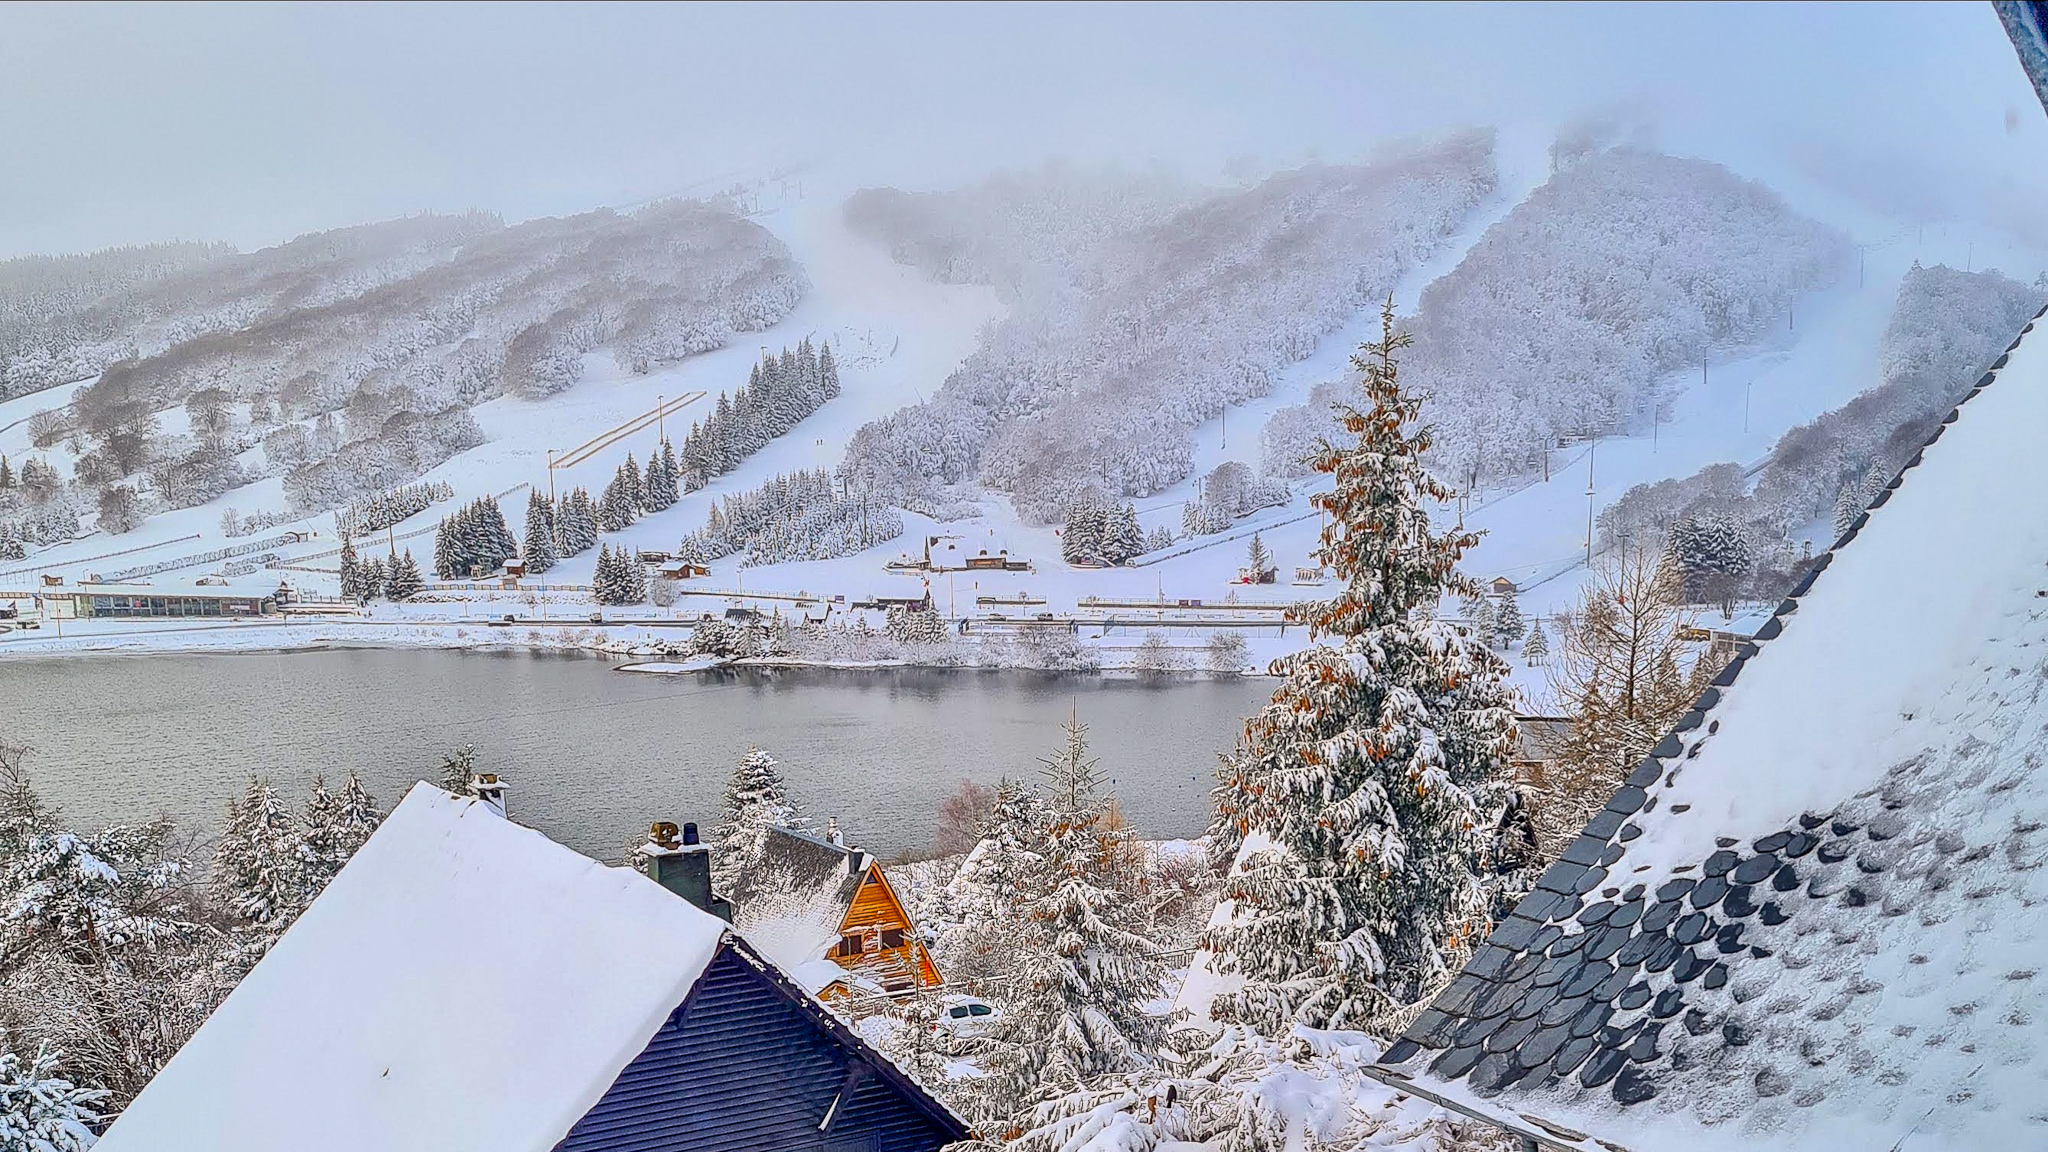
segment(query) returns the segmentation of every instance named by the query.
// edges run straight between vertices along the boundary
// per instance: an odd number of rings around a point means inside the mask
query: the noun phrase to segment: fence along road
[[[613,428],[582,444],[551,457],[550,467],[557,469],[577,465],[622,439],[659,421],[705,396],[704,391],[694,391],[662,404],[648,412]]]

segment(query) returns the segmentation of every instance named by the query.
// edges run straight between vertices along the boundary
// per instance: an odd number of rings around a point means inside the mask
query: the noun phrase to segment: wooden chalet
[[[833,823],[823,837],[786,829],[770,829],[761,863],[741,879],[732,897],[738,931],[786,967],[811,991],[825,999],[840,998],[865,987],[893,994],[941,984],[942,979],[909,913],[877,859],[844,843]]]
[[[100,1152],[768,1152],[929,1152],[969,1137],[967,1127],[710,909],[709,856],[690,828],[644,851],[650,875],[600,864],[504,818],[499,805],[420,784],[97,1143]]]

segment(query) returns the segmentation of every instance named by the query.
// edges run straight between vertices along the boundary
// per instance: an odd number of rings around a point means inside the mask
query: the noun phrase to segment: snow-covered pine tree
[[[384,560],[380,558],[372,558],[361,565],[361,575],[359,585],[361,594],[359,598],[362,602],[384,595],[388,584],[388,572]]]
[[[0,491],[11,490],[15,485],[14,475],[8,459],[4,454],[0,454]]]
[[[1260,532],[1254,531],[1247,550],[1247,571],[1253,583],[1262,583],[1265,571],[1272,566],[1271,557],[1263,545]]]
[[[608,483],[599,500],[597,516],[599,526],[605,531],[621,531],[633,523],[637,513],[637,502],[634,494],[638,486],[637,477],[633,483],[628,483],[626,466],[622,464]]]
[[[1499,629],[1494,601],[1486,597],[1479,597],[1474,602],[1474,610],[1471,622],[1474,636],[1489,650],[1499,647]]]
[[[1500,647],[1504,649],[1523,637],[1526,626],[1520,610],[1517,596],[1512,592],[1502,591],[1495,597],[1495,612],[1496,630]]]
[[[1175,538],[1170,528],[1163,525],[1153,529],[1148,535],[1145,542],[1145,551],[1150,552],[1157,551],[1171,546],[1174,542]]]
[[[103,1118],[97,1108],[109,1095],[105,1090],[79,1086],[57,1072],[62,1054],[40,1045],[34,1057],[26,1062],[12,1052],[0,1052],[0,1152],[87,1152],[97,1140],[93,1127]]]
[[[1094,557],[1099,552],[1098,521],[1092,500],[1083,496],[1068,505],[1061,534],[1061,550],[1063,561],[1072,564],[1081,563]]]
[[[444,580],[452,579],[457,570],[457,559],[455,554],[453,521],[451,517],[444,517],[439,521],[434,542],[433,563],[437,578]]]
[[[828,341],[820,346],[818,368],[822,400],[828,401],[839,396],[841,389],[836,361]]]
[[[1524,642],[1523,655],[1526,664],[1532,668],[1546,663],[1549,652],[1549,641],[1540,619],[1531,619],[1527,636]]]
[[[472,795],[477,768],[477,754],[474,744],[466,743],[444,754],[440,768],[440,788],[460,798]]]
[[[623,546],[614,552],[616,603],[625,604],[639,604],[646,600],[648,591],[645,568],[637,557],[629,550]]]
[[[557,562],[555,518],[553,504],[536,489],[530,489],[522,553],[526,572],[530,575],[540,575],[552,568]]]
[[[242,796],[229,802],[226,823],[212,857],[211,888],[218,899],[238,917],[273,933],[281,933],[311,899],[296,822],[268,780],[252,776]]]
[[[1721,602],[1724,608],[1730,606],[1741,578],[1749,573],[1753,558],[1749,543],[1733,520],[1722,514],[1703,513],[1683,516],[1671,526],[1667,541],[1670,561],[1676,565],[1681,578],[1683,599],[1687,603]]]
[[[369,838],[382,818],[372,797],[368,795],[355,772],[349,771],[340,792],[329,791],[323,776],[315,775],[307,803],[301,815],[301,855],[309,890],[314,896]]]
[[[1382,309],[1382,336],[1354,357],[1371,408],[1338,407],[1352,443],[1320,443],[1309,465],[1334,479],[1334,490],[1312,498],[1330,517],[1315,557],[1344,583],[1332,600],[1306,606],[1314,645],[1274,664],[1284,680],[1266,707],[1247,723],[1247,741],[1220,767],[1212,837],[1237,864],[1224,889],[1237,914],[1203,938],[1217,970],[1241,978],[1242,987],[1217,999],[1211,1014],[1275,1037],[1298,1025],[1371,1031],[1430,992],[1486,930],[1491,895],[1484,878],[1488,830],[1506,803],[1514,728],[1505,664],[1464,631],[1427,614],[1443,594],[1477,596],[1476,584],[1455,567],[1477,534],[1432,531],[1427,508],[1453,495],[1422,466],[1431,434],[1417,425],[1421,401],[1399,384],[1396,354],[1410,339],[1395,331],[1391,299]]]
[[[734,892],[741,879],[759,865],[765,851],[767,830],[774,827],[805,831],[809,825],[790,799],[778,763],[767,751],[750,746],[737,763],[723,795],[722,817],[714,836],[712,864],[714,889],[722,894]]]
[[[1133,832],[1110,818],[1110,799],[1099,790],[1099,761],[1088,753],[1085,724],[1069,720],[1062,749],[1042,759],[1039,791],[1043,806],[1037,861],[1027,877],[1018,951],[1022,977],[1020,993],[1006,1004],[992,1058],[992,1096],[1024,1104],[1077,1089],[1102,1076],[1131,1070],[1151,1062],[1165,1033],[1164,1021],[1146,1008],[1164,989],[1165,969],[1123,864],[1133,852]]]
[[[363,589],[363,575],[357,553],[350,538],[344,537],[342,541],[339,560],[339,573],[340,595],[344,600],[358,603],[367,598]]]
[[[619,475],[624,487],[624,492],[630,508],[635,516],[646,509],[641,469],[633,454],[629,452],[625,460],[620,466]]]
[[[594,568],[592,582],[592,594],[596,604],[607,605],[618,603],[616,562],[609,544],[601,544]]]
[[[682,483],[683,478],[679,466],[676,452],[671,442],[664,437],[661,443],[660,454],[664,484],[664,507],[672,506],[679,500],[683,490]]]
[[[1145,537],[1138,521],[1134,504],[1127,502],[1116,512],[1113,533],[1113,543],[1111,549],[1115,563],[1122,564],[1147,551]]]

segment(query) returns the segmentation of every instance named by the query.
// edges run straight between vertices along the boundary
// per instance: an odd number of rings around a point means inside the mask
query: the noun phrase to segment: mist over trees
[[[918,509],[941,502],[941,487],[973,480],[1012,494],[1021,513],[1051,522],[1088,487],[1111,497],[1152,494],[1190,474],[1193,429],[1232,403],[1267,394],[1275,372],[1311,353],[1318,340],[1389,291],[1399,277],[1439,249],[1497,183],[1490,133],[1472,133],[1354,166],[1317,165],[1278,175],[1252,188],[1217,193],[1134,230],[1109,234],[1070,276],[1017,274],[1013,309],[931,399],[863,427],[850,446],[848,466],[888,498]],[[953,207],[945,197],[871,197],[848,217],[856,227],[887,227],[877,238],[938,264],[970,209]],[[960,200],[992,195],[985,187],[948,194]],[[921,210],[926,221],[920,234],[908,220]],[[990,275],[979,263],[980,255],[960,266]],[[1091,217],[1082,228],[1093,235],[1102,225]]]
[[[1891,478],[2043,304],[2048,292],[2010,280],[1994,270],[1972,273],[1936,265],[1908,270],[1880,347],[1880,382],[1843,405],[1784,433],[1752,481],[1737,463],[1714,463],[1687,477],[1634,486],[1599,515],[1601,547],[1614,548],[1640,541],[1662,543],[1680,527],[1707,520],[1733,526],[1753,559],[1747,590],[1763,598],[1778,594],[1805,547],[1801,533],[1816,529],[1824,548]],[[1692,588],[1687,595],[1712,600],[1701,588]]]
[[[708,350],[782,319],[808,286],[787,248],[765,230],[720,205],[675,199],[626,213],[604,210],[506,227],[494,216],[418,217],[321,233],[245,256],[176,247],[120,277],[141,258],[109,254],[0,270],[0,379],[43,383],[97,375],[52,421],[51,438],[74,437],[80,450],[74,477],[95,496],[123,484],[134,492],[131,521],[162,509],[194,506],[265,476],[282,475],[287,499],[300,514],[332,507],[367,492],[401,485],[484,440],[470,407],[499,395],[543,399],[577,383],[589,352],[608,347],[620,368],[638,372]],[[110,284],[112,293],[65,311],[61,304]]]
[[[1487,231],[1456,269],[1425,288],[1413,324],[1412,381],[1430,399],[1424,413],[1438,431],[1433,459],[1459,487],[1526,472],[1559,442],[1626,426],[1655,396],[1660,377],[1699,364],[1706,353],[1754,346],[1785,330],[1792,300],[1837,278],[1854,253],[1847,236],[1796,213],[1774,192],[1717,164],[1622,147],[1588,155],[1562,170]]]

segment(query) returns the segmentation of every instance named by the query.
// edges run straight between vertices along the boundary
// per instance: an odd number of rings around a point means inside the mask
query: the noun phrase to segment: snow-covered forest
[[[1309,354],[1319,338],[1389,291],[1398,277],[1437,250],[1495,183],[1491,133],[1473,133],[1354,166],[1313,165],[1275,176],[1250,189],[1217,193],[1132,230],[1112,233],[1071,274],[1016,275],[1012,310],[930,400],[860,429],[849,450],[848,466],[881,492],[914,508],[933,506],[943,486],[975,481],[1011,494],[1021,513],[1042,523],[1058,519],[1073,497],[1091,489],[1110,497],[1152,494],[1191,473],[1193,428],[1231,404],[1267,393],[1275,372]],[[868,222],[901,253],[950,269],[942,257],[961,217],[981,218],[994,209],[965,209],[931,196],[870,200],[852,222]],[[1072,256],[1087,241],[1051,242],[1035,227],[1004,247]],[[1115,212],[1081,215],[1088,235],[1106,231]],[[967,266],[986,276],[1007,259],[978,256]],[[952,194],[1008,198],[1008,185]],[[905,222],[922,212],[928,221],[920,230]]]
[[[267,476],[281,476],[290,509],[302,514],[409,481],[486,438],[470,409],[498,395],[544,399],[576,383],[586,354],[606,347],[622,369],[637,372],[722,346],[736,334],[771,325],[789,312],[807,286],[787,248],[763,229],[717,204],[676,200],[625,213],[602,211],[504,226],[491,216],[419,217],[313,235],[247,255],[226,255],[214,247],[153,249],[32,265],[0,302],[11,322],[0,350],[0,375],[25,389],[91,377],[87,385],[37,418],[36,444],[70,449],[73,504],[100,511],[101,528],[116,533],[161,510],[195,506]]]
[[[1887,483],[2048,297],[2048,285],[2025,286],[1993,270],[1971,273],[1943,266],[1914,267],[1905,275],[1879,350],[1880,380],[1848,403],[1786,432],[1751,476],[1737,461],[1712,464],[1689,476],[1635,486],[1599,515],[1601,546],[1611,549],[1637,541],[1657,542],[1682,525],[1689,537],[1703,520],[1732,529],[1746,558],[1743,576],[1757,576],[1753,594],[1768,598],[1782,593],[1796,535],[1818,521],[1823,542],[1837,536]]]
[[[1448,476],[1462,486],[1526,472],[1556,443],[1627,425],[1659,401],[1662,377],[1718,354],[1745,349],[1790,329],[1793,300],[1840,277],[1854,253],[1845,235],[1793,211],[1776,193],[1711,162],[1619,147],[1587,156],[1561,171],[1485,235],[1454,271],[1427,286],[1414,322],[1413,379],[1431,403],[1427,414],[1437,429],[1436,453]]]

